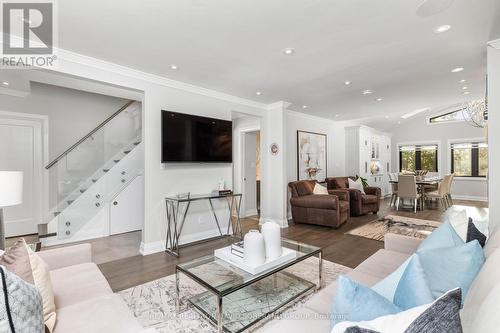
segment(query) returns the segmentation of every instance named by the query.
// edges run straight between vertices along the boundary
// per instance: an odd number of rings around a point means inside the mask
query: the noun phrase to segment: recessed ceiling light
[[[462,71],[465,69],[462,67],[458,67],[451,70],[452,73],[457,73]]]
[[[451,26],[449,25],[442,25],[440,26],[439,26],[434,29],[434,33],[439,34],[449,31],[451,28]]]
[[[262,96],[262,92],[258,91],[257,90],[256,95],[260,96],[261,94]]]
[[[170,67],[171,70],[178,70],[179,69],[177,65],[175,64],[171,64]]]
[[[336,114],[335,117],[338,118],[339,116],[339,114]]]
[[[387,115],[384,117],[387,119],[389,119],[389,116]]]
[[[350,81],[345,81],[344,83],[346,86],[351,85],[352,82]]]
[[[383,98],[378,98],[375,100],[379,102],[383,101]]]
[[[465,91],[464,90],[463,95],[467,95],[471,93],[469,91]]]
[[[307,109],[309,107],[307,105],[303,105],[302,107],[303,109]]]
[[[295,53],[295,50],[292,48],[286,48],[281,51],[286,55],[291,55]]]
[[[464,86],[463,85],[462,90],[466,90],[469,88],[466,86]]]
[[[466,81],[467,80],[463,79],[458,82],[462,83],[465,83]]]
[[[6,81],[2,81],[2,83],[1,81],[2,85],[7,86],[9,86],[10,83]]]
[[[369,95],[373,93],[373,91],[368,89],[366,90],[365,90],[361,93],[364,95]]]
[[[407,119],[416,115],[420,113],[425,112],[431,109],[427,107],[428,108],[423,108],[412,111],[401,116],[401,118],[406,119]]]
[[[396,122],[399,124],[401,124],[401,121]]]

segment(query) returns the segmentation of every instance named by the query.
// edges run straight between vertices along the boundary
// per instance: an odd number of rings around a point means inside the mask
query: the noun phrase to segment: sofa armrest
[[[377,197],[381,197],[381,189],[378,187],[365,187],[364,190],[366,194],[371,195],[376,195]]]
[[[338,196],[339,200],[346,201],[350,201],[350,198],[349,191],[345,189],[339,189],[335,190],[328,190],[329,194]]]
[[[88,263],[92,262],[91,244],[85,243],[87,244],[82,244],[71,246],[52,249],[47,250],[43,250],[37,253],[48,265],[50,270],[53,270],[65,267],[84,263]]]
[[[386,233],[384,239],[385,244],[384,249],[388,250],[401,253],[412,254],[416,251],[422,240],[417,238],[408,236],[391,233]]]
[[[308,195],[300,197],[293,197],[289,200],[292,206],[307,208],[324,209],[330,209],[337,210],[338,206],[338,197],[335,195]]]

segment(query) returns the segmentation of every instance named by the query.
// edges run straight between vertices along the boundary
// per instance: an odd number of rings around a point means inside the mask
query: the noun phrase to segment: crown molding
[[[337,121],[324,117],[313,115],[308,114],[301,112],[291,110],[287,110],[287,112],[289,115],[299,117],[316,121],[320,121],[323,122],[327,121],[332,123],[338,123]]]
[[[292,103],[287,102],[283,101],[279,101],[267,105],[264,107],[268,110],[277,109],[282,109],[286,110],[288,107],[292,105]]]
[[[498,39],[488,42],[488,45],[498,50],[500,50],[500,39]]]

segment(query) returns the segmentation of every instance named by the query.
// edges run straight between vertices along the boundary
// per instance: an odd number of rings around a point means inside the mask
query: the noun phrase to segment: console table
[[[166,242],[166,252],[179,258],[179,248],[197,244],[229,236],[237,236],[242,240],[242,233],[240,217],[240,210],[242,194],[236,194],[232,193],[228,194],[210,193],[212,194],[194,195],[180,195],[165,198],[166,206],[167,229]],[[200,201],[202,200],[208,201],[210,210],[219,232],[218,236],[213,237],[190,243],[179,245],[179,241],[191,203],[195,201]],[[226,233],[223,232],[213,205],[213,200],[218,200],[221,199],[226,200],[229,212],[229,219]],[[233,218],[232,214],[234,207],[236,211],[236,223],[233,223]],[[230,234],[230,228],[232,228],[232,234]]]

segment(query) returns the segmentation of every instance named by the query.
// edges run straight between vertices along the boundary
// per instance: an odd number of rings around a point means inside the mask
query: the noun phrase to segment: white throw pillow
[[[327,188],[317,183],[316,183],[314,188],[313,190],[313,194],[318,195],[327,195],[329,194]]]
[[[361,191],[361,193],[365,194],[363,185],[361,179],[361,178],[357,177],[359,178],[355,181],[354,181],[350,178],[348,178],[348,182],[350,190],[351,189],[356,189]]]
[[[464,242],[467,242],[468,220],[469,222],[468,217],[465,209],[457,212],[451,213],[449,219],[450,223],[456,232]]]

